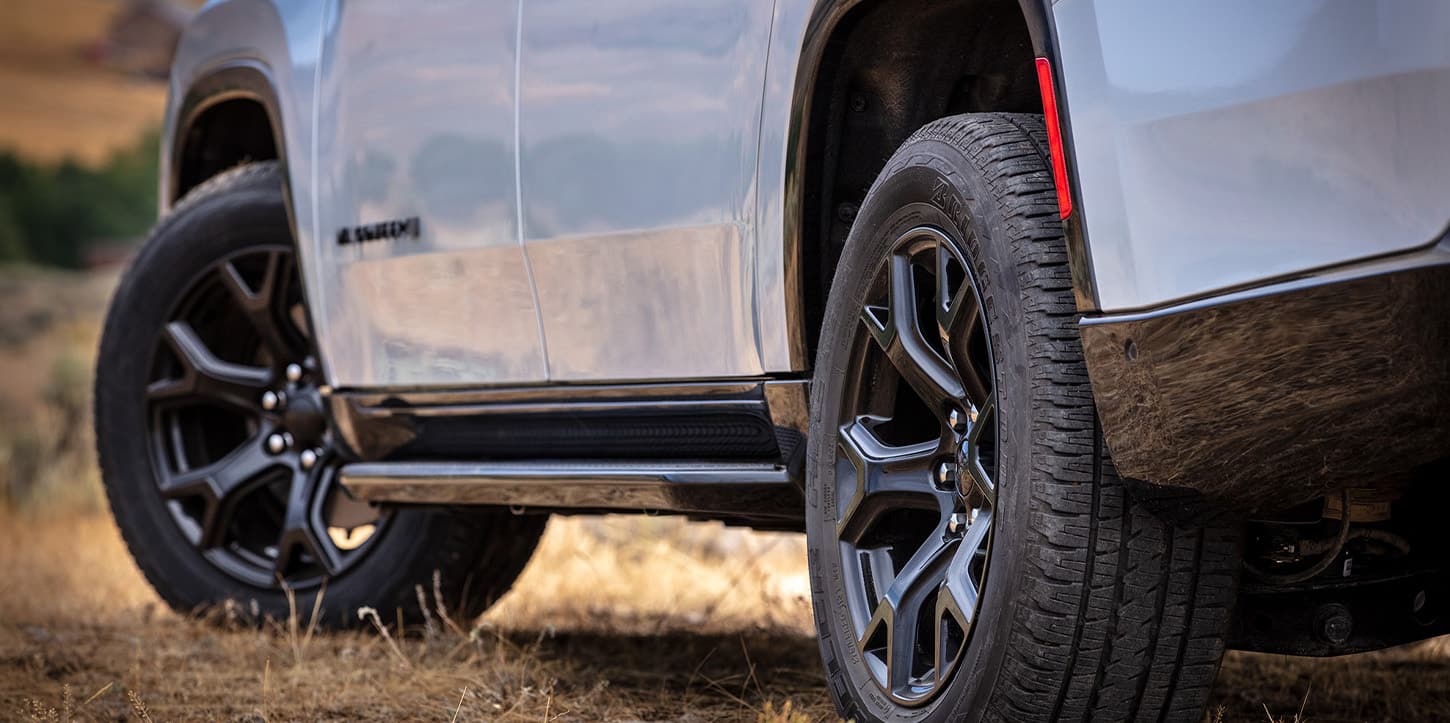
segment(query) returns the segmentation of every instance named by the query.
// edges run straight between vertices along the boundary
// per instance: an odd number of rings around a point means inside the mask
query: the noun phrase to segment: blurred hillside
[[[0,106],[0,263],[20,262],[69,268],[85,267],[120,257],[117,247],[139,238],[155,219],[157,177],[157,134],[166,94],[164,78],[180,27],[190,10],[171,0],[7,0],[0,10],[0,92],[8,101]]]
[[[99,51],[105,44],[115,19],[134,8],[130,0],[5,0],[0,5],[0,92],[7,101],[0,105],[0,150],[8,150],[28,160],[53,163],[71,158],[90,168],[102,164],[116,151],[132,147],[138,138],[159,124],[166,95],[165,83],[108,63]]]

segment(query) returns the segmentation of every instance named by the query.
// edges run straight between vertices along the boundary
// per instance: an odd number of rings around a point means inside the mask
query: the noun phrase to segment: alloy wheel
[[[858,648],[881,691],[902,705],[923,705],[945,688],[965,650],[980,603],[995,519],[997,414],[995,375],[980,292],[954,241],[938,227],[916,227],[899,236],[878,272],[861,310],[837,424],[836,470],[837,535]]]
[[[192,280],[155,342],[146,394],[147,424],[159,491],[183,536],[217,568],[236,579],[261,588],[314,586],[356,564],[385,529],[388,515],[377,508],[353,499],[337,482],[338,457],[323,405],[322,384],[312,347],[294,252],[285,246],[261,246],[241,251],[219,261]]]

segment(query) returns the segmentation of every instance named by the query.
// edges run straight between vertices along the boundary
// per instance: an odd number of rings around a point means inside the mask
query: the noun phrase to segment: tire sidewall
[[[820,643],[834,697],[847,715],[876,720],[976,720],[985,712],[1008,646],[1023,574],[1031,483],[1031,422],[1024,312],[1009,235],[991,187],[961,150],[936,140],[911,140],[897,152],[869,194],[851,231],[832,287],[812,390],[812,422],[807,471],[807,528],[813,598]],[[907,708],[891,702],[875,683],[858,652],[843,582],[842,559],[833,533],[836,518],[835,457],[838,412],[848,379],[849,352],[869,283],[897,238],[911,227],[935,226],[951,237],[971,268],[985,312],[996,377],[999,415],[998,495],[985,587],[966,651],[946,690],[921,707]]]

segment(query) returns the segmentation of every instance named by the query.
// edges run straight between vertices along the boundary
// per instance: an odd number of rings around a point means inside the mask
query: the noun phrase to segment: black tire
[[[161,597],[179,612],[199,612],[235,600],[245,620],[284,619],[290,614],[286,591],[276,580],[245,580],[227,572],[260,554],[224,566],[212,561],[265,520],[238,512],[207,546],[183,529],[185,505],[202,505],[189,500],[163,499],[159,485],[175,464],[162,456],[151,430],[158,417],[148,409],[156,382],[158,339],[169,339],[179,304],[214,274],[218,264],[247,253],[265,254],[267,279],[275,276],[272,258],[290,259],[294,249],[279,166],[269,162],[243,165],[211,179],[188,194],[156,227],[118,285],[108,313],[99,350],[94,407],[98,455],[110,507],[134,560]],[[409,508],[387,511],[375,527],[376,536],[352,552],[349,565],[335,576],[323,574],[287,585],[295,592],[299,614],[307,615],[321,592],[322,625],[338,627],[358,624],[357,608],[371,605],[390,621],[398,608],[409,621],[421,618],[415,586],[422,585],[432,607],[435,571],[441,582],[442,602],[453,616],[475,616],[508,590],[528,560],[546,524],[547,516],[517,516],[504,509],[457,512],[440,509]],[[293,312],[290,335],[310,350],[303,321]],[[276,468],[288,480],[287,469],[325,469],[324,462]],[[273,491],[248,482],[247,500]],[[279,379],[281,359],[270,357],[270,379]],[[203,302],[191,302],[205,315],[222,314]],[[237,509],[260,509],[261,501],[236,502]],[[300,284],[292,275],[293,294],[301,305]],[[317,432],[319,444],[332,439],[324,427]],[[333,469],[341,462],[330,452],[325,452]],[[295,559],[306,561],[308,547]]]
[[[1076,325],[1077,316],[1041,116],[995,113],[962,115],[935,121],[913,134],[890,159],[865,199],[847,242],[831,288],[812,390],[812,434],[809,442],[807,527],[815,620],[831,694],[843,718],[859,720],[1199,720],[1221,659],[1237,582],[1238,537],[1234,529],[1174,527],[1150,513],[1129,495],[1102,442]],[[862,311],[908,228],[937,228],[954,244],[977,294],[988,341],[983,344],[995,387],[992,421],[990,533],[981,564],[980,603],[959,643],[944,637],[945,618],[933,620],[938,650],[957,644],[954,667],[934,663],[949,674],[915,702],[902,703],[882,681],[890,645],[874,653],[852,606],[858,549],[842,542],[837,524],[863,502],[840,511],[856,468],[840,469],[843,418],[861,420],[851,401],[881,381],[854,379],[863,367]],[[968,483],[955,483],[951,494],[974,495]],[[958,342],[941,332],[948,360]]]

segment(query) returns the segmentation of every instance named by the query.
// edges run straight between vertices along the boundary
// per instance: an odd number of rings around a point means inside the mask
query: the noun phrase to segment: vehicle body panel
[[[447,0],[420,6],[388,0],[353,0],[335,4],[324,42],[319,98],[316,195],[319,227],[313,258],[322,273],[310,296],[333,383],[342,386],[486,384],[545,380],[545,362],[525,258],[518,242],[514,134],[516,4]],[[418,217],[418,237],[343,244],[335,240],[340,228]]]
[[[534,274],[549,359],[549,380],[563,382],[665,378],[676,379],[756,376],[765,371],[754,325],[753,262],[758,247],[754,194],[761,104],[772,3],[749,0],[712,0],[684,5],[668,0],[598,3],[591,0],[525,0],[523,4],[518,132],[523,236]]]
[[[660,2],[604,7],[561,0],[523,4],[543,29],[533,37],[511,9],[464,13],[458,3],[407,11],[373,0],[292,5],[271,0],[216,0],[189,25],[177,60],[168,135],[181,131],[180,100],[201,69],[241,56],[286,71],[275,90],[286,137],[284,152],[308,292],[328,380],[336,387],[443,387],[576,381],[754,377],[809,368],[798,335],[784,334],[794,297],[777,213],[766,227],[757,223],[757,205],[779,203],[785,133],[761,137],[762,87],[771,84],[774,115],[788,113],[803,30],[813,3],[789,3],[784,41],[772,43],[773,5],[723,0],[706,9],[709,22],[682,22],[694,15]],[[420,239],[338,245],[340,228],[419,216]],[[543,357],[550,327],[559,342],[552,376]],[[528,285],[543,284],[543,325]],[[763,199],[756,162],[769,158]],[[520,100],[509,65],[531,90]],[[519,37],[535,48],[521,57],[513,49]],[[512,145],[517,132],[525,145],[522,156]]]
[[[1333,0],[1135,3],[1062,0],[1053,5],[1064,92],[1069,105],[1076,175],[1100,305],[1104,312],[1148,308],[1356,260],[1423,247],[1439,239],[1450,216],[1450,146],[1443,139],[1444,118],[1450,118],[1450,6],[1431,0],[1344,2]]]
[[[208,71],[231,62],[254,62],[273,81],[308,292],[330,384],[355,388],[417,388],[771,376],[808,371],[799,279],[802,125],[821,44],[855,0],[720,0],[687,14],[660,0],[602,6],[570,0],[523,0],[487,9],[449,2],[406,12],[380,0],[298,4],[267,0],[217,0],[188,27],[177,57],[167,135],[181,132],[188,88]],[[1450,212],[1450,147],[1435,141],[1438,119],[1450,116],[1450,52],[1437,39],[1450,24],[1450,10],[1429,2],[1180,3],[1132,9],[1092,0],[1061,0],[1052,7],[1059,91],[1067,108],[1077,209],[1069,223],[1085,227],[1093,283],[1103,312],[1150,308],[1426,245],[1439,238]],[[338,228],[420,216],[421,239],[338,246]]]

